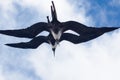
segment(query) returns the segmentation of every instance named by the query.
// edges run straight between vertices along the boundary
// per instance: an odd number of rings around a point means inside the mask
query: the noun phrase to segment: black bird
[[[49,22],[45,23],[47,22],[41,22],[34,24],[33,25],[29,27],[24,29],[12,30],[0,30],[0,33],[3,34],[17,37],[24,38],[31,38],[32,40],[28,42],[15,43],[11,44],[5,44],[12,47],[14,47],[26,49],[32,49],[36,48],[40,45],[45,42],[52,45],[52,48],[54,52],[58,43],[64,40],[65,40],[69,41],[75,44],[76,44],[88,41],[98,37],[107,32],[114,31],[112,30],[119,29],[114,27],[109,28],[107,27],[97,28],[93,27],[89,27],[83,24],[73,21],[62,22],[58,21],[57,16],[56,10],[54,4],[52,0],[51,12],[52,18],[51,22],[49,19],[49,16],[47,16],[47,21]],[[48,31],[49,33],[49,35],[47,36],[37,36],[38,34],[42,32],[43,31]],[[63,33],[68,30],[70,30],[74,31],[80,35],[75,35],[71,33]]]

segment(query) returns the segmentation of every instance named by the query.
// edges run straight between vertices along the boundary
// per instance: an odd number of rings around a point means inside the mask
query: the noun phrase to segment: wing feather
[[[0,30],[0,33],[3,34],[16,37],[30,38],[34,38],[36,35],[45,30],[46,32],[47,30],[47,23],[42,22],[38,22],[40,23],[37,23],[33,25],[30,27],[24,29],[12,30]]]
[[[73,21],[66,21],[68,22],[63,22],[62,24],[63,28],[62,26],[63,30],[63,32],[67,30],[72,30],[76,32],[80,35],[94,34],[102,34],[106,32],[112,31],[119,28],[117,27],[103,27],[99,28],[95,27],[89,27],[80,23]]]
[[[36,48],[40,45],[45,42],[48,43],[47,40],[48,39],[44,36],[39,36],[32,39],[32,40],[28,42],[14,43],[10,44],[6,44],[7,46],[19,48],[28,49],[32,49]]]

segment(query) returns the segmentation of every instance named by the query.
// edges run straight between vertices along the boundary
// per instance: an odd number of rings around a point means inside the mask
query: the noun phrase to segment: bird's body
[[[93,27],[89,27],[80,23],[73,21],[62,22],[58,21],[55,7],[53,1],[52,2],[51,11],[52,17],[52,21],[50,22],[48,15],[47,18],[48,22],[41,22],[34,24],[30,27],[24,29],[12,30],[0,30],[0,33],[3,34],[17,37],[24,38],[31,38],[32,40],[28,42],[17,43],[9,44],[5,44],[12,47],[14,47],[26,49],[32,49],[36,48],[40,45],[45,42],[53,46],[52,47],[52,48],[54,52],[58,43],[64,40],[65,40],[69,41],[75,44],[76,44],[88,41],[98,37],[107,32],[114,31],[112,30],[119,29],[114,27],[109,28],[107,27],[97,28]],[[42,32],[43,31],[48,31],[49,33],[49,35],[47,36],[37,36],[38,34]],[[68,30],[71,30],[79,34],[79,36],[75,35],[71,33],[63,33]]]

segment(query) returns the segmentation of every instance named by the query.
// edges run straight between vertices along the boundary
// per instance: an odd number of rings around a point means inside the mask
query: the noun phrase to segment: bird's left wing
[[[47,38],[44,36],[39,36],[32,39],[32,40],[28,42],[15,43],[9,44],[5,44],[8,46],[18,48],[28,49],[32,49],[36,48],[40,45],[45,42],[48,43]]]

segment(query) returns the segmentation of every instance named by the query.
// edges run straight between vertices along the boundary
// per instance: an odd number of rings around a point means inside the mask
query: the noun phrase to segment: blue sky
[[[29,39],[22,39],[9,36],[3,35],[0,34],[0,80],[120,80],[120,75],[119,77],[120,71],[120,45],[119,47],[120,39],[120,31],[119,29],[112,32],[108,33],[107,33],[91,41],[85,43],[79,44],[76,45],[66,41],[61,42],[57,47],[56,52],[56,57],[54,57],[50,45],[44,43],[36,49],[32,50],[26,50],[13,48],[3,45],[7,43],[26,41],[29,41]],[[64,21],[72,20],[77,21],[84,24],[88,26],[97,27],[119,27],[120,25],[119,20],[120,22],[120,15],[119,17],[120,12],[119,7],[120,9],[120,0],[65,0],[53,0],[55,4],[56,7],[59,20],[63,22]],[[1,30],[12,29],[17,29],[29,27],[31,25],[37,22],[41,22],[42,21],[46,22],[46,16],[51,16],[50,13],[50,9],[51,1],[49,0],[0,0],[0,28]],[[46,32],[44,32],[40,35],[42,35],[46,34]]]

